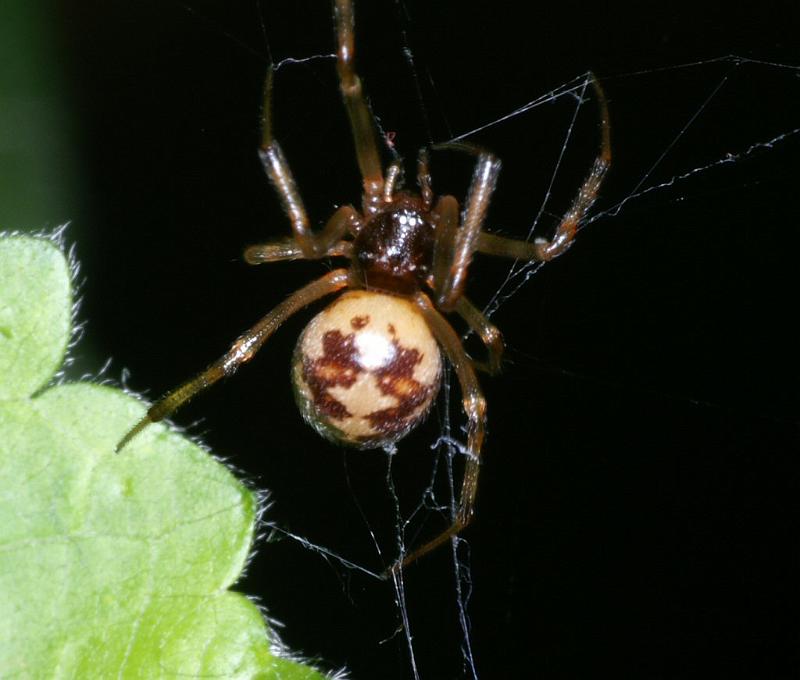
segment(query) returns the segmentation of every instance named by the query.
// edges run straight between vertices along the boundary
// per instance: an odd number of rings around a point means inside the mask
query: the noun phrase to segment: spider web
[[[800,126],[782,128],[761,138],[740,136],[723,155],[708,150],[705,159],[686,165],[666,161],[681,154],[681,146],[704,117],[716,115],[709,112],[738,76],[757,78],[761,70],[784,79],[788,88],[800,74],[800,67],[731,55],[689,63],[622,74],[603,74],[603,81],[610,89],[619,82],[629,82],[662,74],[701,73],[708,85],[685,119],[676,120],[672,138],[662,145],[630,187],[618,189],[617,198],[600,202],[581,223],[579,229],[602,229],[603,224],[653,195],[660,201],[683,200],[674,194],[692,190],[692,180],[725,170],[725,166],[738,165],[784,145],[796,143]],[[430,472],[430,483],[410,511],[401,511],[402,490],[396,487],[392,471],[394,451],[387,452],[386,487],[394,505],[396,514],[395,553],[389,553],[379,543],[365,515],[364,522],[384,566],[409,553],[422,542],[419,524],[427,524],[431,513],[442,517],[441,527],[449,525],[457,514],[461,460],[467,454],[459,390],[450,372],[445,377],[438,409],[440,436],[430,447],[435,453]],[[551,228],[567,205],[553,207],[554,189],[561,178],[565,156],[573,150],[579,117],[596,115],[591,97],[590,74],[584,73],[534,98],[518,107],[468,130],[432,142],[480,141],[484,132],[524,120],[532,122],[538,109],[556,104],[563,104],[561,134],[539,205],[525,232],[513,235],[529,241]],[[469,678],[479,678],[480,656],[473,650],[469,604],[473,592],[469,542],[459,535],[450,544],[453,595],[457,608],[457,624],[461,630],[462,673]],[[487,318],[494,318],[519,295],[545,263],[515,261],[509,265],[482,308]],[[415,678],[425,677],[425,669],[417,664],[417,643],[411,621],[404,572],[392,576],[398,617],[407,649],[410,675]],[[345,569],[357,571],[377,579],[381,574],[293,535],[308,549],[322,552]],[[420,92],[422,75],[417,69],[414,54],[406,41],[404,54]],[[429,115],[425,103],[419,99],[420,115],[427,121]],[[298,62],[288,58],[280,62],[280,66]],[[571,375],[568,369],[558,369],[566,376]],[[391,134],[381,129],[382,134],[391,140]],[[488,230],[497,228],[489,221]],[[592,157],[587,155],[587,169]]]
[[[615,189],[617,198],[600,202],[579,227],[601,230],[603,224],[653,195],[660,201],[682,200],[674,196],[690,189],[693,179],[724,170],[727,165],[738,165],[782,145],[796,141],[800,127],[784,127],[762,137],[740,134],[724,154],[708,149],[704,158],[687,163],[680,160],[681,148],[704,117],[719,115],[712,111],[719,99],[730,98],[731,83],[741,75],[758,79],[760,71],[784,78],[788,88],[800,72],[799,67],[731,55],[679,65],[618,74],[602,74],[603,83],[613,92],[616,85],[655,78],[666,73],[678,77],[700,73],[706,85],[683,119],[674,118],[672,136],[660,145],[630,186]],[[405,511],[393,474],[394,451],[387,452],[386,487],[395,509],[395,546],[382,547],[371,527],[372,520],[364,514],[364,523],[381,563],[386,565],[412,551],[426,536],[419,526],[430,526],[430,515],[442,516],[441,528],[453,521],[457,511],[461,462],[465,453],[464,417],[461,412],[459,390],[449,373],[445,378],[437,414],[441,436],[430,446],[434,453],[429,482],[418,501]],[[517,124],[534,126],[536,113],[543,108],[559,104],[561,124],[554,153],[549,160],[548,181],[523,234],[514,225],[514,236],[530,240],[537,234],[546,234],[565,209],[564,196],[553,197],[564,172],[565,158],[574,151],[577,125],[594,130],[595,105],[591,100],[589,74],[583,73],[509,111],[468,129],[439,139],[430,137],[430,142],[481,141],[488,132]],[[469,544],[462,536],[451,541],[452,595],[455,601],[461,636],[462,673],[467,677],[479,678],[480,655],[473,650],[469,602],[473,591]],[[484,305],[486,317],[494,318],[519,295],[543,265],[539,263],[510,263]],[[417,663],[418,642],[414,631],[404,572],[392,577],[399,623],[407,650],[410,675],[415,678],[426,677],[425,667]],[[420,115],[426,128],[430,129],[429,105],[423,99],[424,84],[435,89],[435,83],[418,66],[406,33],[414,28],[413,20],[399,26],[405,59],[416,85]],[[372,568],[354,563],[345,557],[278,528],[271,527],[301,542],[304,547],[321,553],[346,570],[354,570],[374,579],[381,575]],[[288,57],[277,64],[280,68],[305,61]],[[593,156],[582,150],[587,168]],[[381,112],[376,110],[378,126],[382,125]],[[326,59],[331,55],[317,55],[309,59]],[[382,134],[389,139],[394,135],[381,128]],[[575,187],[575,176],[565,183]],[[489,230],[496,229],[490,218]]]
[[[622,69],[597,73],[611,100],[614,153],[618,148],[616,136],[649,140],[638,153],[618,154],[600,200],[581,225],[578,243],[558,263],[544,269],[538,263],[505,263],[488,265],[494,278],[475,300],[503,330],[525,306],[526,295],[534,295],[535,274],[562,267],[561,262],[582,258],[584,236],[598,244],[627,216],[646,219],[655,210],[705,197],[703,181],[722,173],[749,168],[749,163],[798,146],[797,111],[788,111],[791,99],[786,93],[797,87],[799,66],[739,56],[724,56],[632,71]],[[422,142],[473,141],[496,151],[506,164],[486,228],[526,240],[548,233],[564,211],[590,165],[597,148],[596,113],[587,74],[580,71],[538,95],[535,83],[515,93],[522,102],[484,115],[480,107],[468,125],[462,115],[456,124],[451,119],[455,114],[440,79],[430,74],[413,38],[422,31],[421,9],[398,1],[396,15],[385,19],[411,77]],[[392,540],[387,543],[370,511],[362,508],[357,491],[352,490],[352,502],[359,508],[368,542],[374,547],[375,563],[352,558],[279,524],[265,523],[265,528],[322,557],[338,575],[343,592],[351,589],[354,575],[369,581],[379,579],[381,570],[453,520],[457,505],[465,439],[459,387],[447,373],[434,418],[438,419],[438,437],[429,444],[434,453],[423,491],[409,501],[408,493],[397,481],[395,452],[385,453],[385,493],[394,510]],[[475,590],[469,540],[457,536],[450,545],[450,581],[445,585],[455,606],[455,618],[440,625],[460,628],[460,667],[449,672],[477,679],[483,666],[481,648],[474,649],[470,603]],[[436,677],[428,668],[429,659],[419,651],[433,641],[416,635],[415,600],[409,593],[420,585],[402,572],[392,580],[399,636],[405,646],[408,675],[415,678]],[[649,118],[631,133],[616,119],[635,120],[637,112],[626,95],[663,91],[665,80],[685,87],[682,111],[665,114],[656,132],[651,129],[661,109],[657,99],[646,100],[640,107]],[[586,378],[583,371],[523,353],[528,339],[516,334],[510,341],[507,364],[531,376],[538,369],[555,372],[567,379]],[[762,119],[753,114],[723,140],[698,139],[697,129],[706,130],[746,97],[761,106]],[[277,70],[290,79],[294,69],[331,62],[333,57],[316,46],[304,53],[271,55]],[[550,140],[535,139],[543,148],[535,169],[529,165],[530,149],[517,150],[495,137],[534,136],[544,127]],[[536,170],[536,189],[528,189],[523,207],[504,214],[502,206],[520,202],[523,189],[516,183],[505,189],[506,176],[519,178]],[[373,96],[373,105],[380,130],[388,138],[405,134]],[[512,458],[498,456],[489,437],[485,465],[512,465]],[[495,430],[507,416],[490,405],[490,424]],[[745,173],[728,181],[735,188],[757,179]],[[411,158],[414,147],[397,138],[393,146]],[[488,49],[473,36],[475,57],[485,56]],[[424,573],[426,559],[416,568],[424,581],[435,578]],[[364,77],[368,95],[375,94],[374,80]],[[202,19],[203,10],[186,4],[193,15]],[[400,442],[399,454],[410,454],[408,442]],[[269,51],[271,34],[265,26],[263,39]],[[479,496],[477,510],[478,522],[485,507]],[[754,95],[749,88],[753,83],[765,86]],[[235,33],[228,34],[235,43],[247,46]],[[773,115],[786,105],[785,119]],[[484,266],[484,260],[473,264],[473,273]],[[474,550],[486,550],[473,540]],[[440,186],[434,169],[435,189]],[[356,41],[362,40],[357,26]],[[502,383],[504,375],[492,380]]]

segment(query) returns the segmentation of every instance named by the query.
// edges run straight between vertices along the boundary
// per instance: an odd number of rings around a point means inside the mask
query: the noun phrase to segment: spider
[[[252,265],[295,259],[347,258],[349,267],[335,269],[293,293],[237,339],[226,353],[200,374],[161,397],[117,445],[117,452],[150,423],[162,420],[194,396],[247,363],[289,316],[323,297],[345,291],[308,324],[298,340],[291,363],[294,390],[300,414],[322,436],[338,444],[365,449],[391,446],[424,420],[440,387],[443,352],[458,377],[468,423],[465,468],[457,513],[451,526],[395,564],[390,571],[404,567],[459,533],[473,518],[486,421],[486,404],[476,376],[476,368],[498,373],[504,346],[501,333],[463,294],[474,252],[521,260],[549,261],[568,250],[581,221],[594,201],[611,161],[608,109],[602,89],[590,73],[600,112],[601,141],[599,153],[588,176],[550,240],[540,238],[531,243],[498,236],[482,229],[501,163],[491,152],[466,144],[437,144],[430,149],[464,151],[477,158],[463,210],[452,195],[434,196],[428,164],[429,148],[420,149],[417,160],[418,192],[401,189],[402,161],[392,162],[384,173],[374,120],[354,66],[354,21],[352,0],[335,0],[334,19],[337,42],[337,68],[341,92],[351,125],[357,161],[363,181],[361,211],[350,205],[339,207],[319,232],[312,231],[299,191],[271,127],[272,70],[266,79],[261,161],[291,223],[293,236],[245,248],[244,259]],[[466,353],[444,313],[455,313],[479,336],[489,352],[487,363],[474,362]]]

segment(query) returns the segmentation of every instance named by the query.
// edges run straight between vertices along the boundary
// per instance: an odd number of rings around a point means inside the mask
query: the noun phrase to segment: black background
[[[565,257],[543,268],[493,316],[509,344],[504,376],[483,379],[491,418],[475,524],[465,534],[471,594],[467,609],[476,669],[481,677],[581,678],[794,677],[798,666],[798,448],[797,190],[799,135],[638,198],[590,225]],[[256,159],[261,89],[270,47],[275,61],[334,51],[329,2],[162,2],[66,2],[55,14],[82,136],[81,151],[88,172],[85,211],[72,227],[85,278],[82,313],[96,355],[113,357],[111,376],[130,369],[129,387],[156,397],[218,357],[232,339],[291,291],[326,270],[326,262],[247,267],[239,258],[243,246],[287,234],[289,227]],[[357,55],[374,110],[408,159],[420,144],[477,128],[593,68],[605,85],[611,108],[615,161],[595,214],[624,200],[661,155],[667,154],[642,189],[800,127],[800,70],[730,61],[680,67],[730,54],[800,67],[791,2],[744,9],[667,4],[630,10],[604,4],[538,5],[531,18],[522,3],[435,2],[381,0],[357,5]],[[395,522],[383,453],[342,452],[318,438],[295,411],[288,375],[290,351],[310,312],[286,324],[251,366],[181,411],[176,420],[192,430],[272,497],[269,520],[376,572],[392,560]],[[240,588],[263,601],[290,647],[357,678],[404,678],[413,676],[393,588],[288,541],[260,545]],[[359,201],[359,181],[331,60],[282,68],[276,80],[276,129],[314,221],[324,220],[338,204]],[[505,162],[488,227],[524,238],[549,183],[576,100],[563,97],[470,138],[495,150]],[[466,678],[451,552],[445,548],[407,571],[404,594],[421,678]],[[402,444],[392,466],[404,514],[420,501],[435,459],[430,447],[440,433],[441,409]],[[541,229],[564,210],[597,152],[596,112],[583,106]],[[433,168],[435,189],[463,196],[470,171],[464,160],[436,157]],[[481,259],[473,265],[469,295],[483,305],[501,283],[506,264]],[[419,65],[422,104],[403,58],[403,30]],[[672,143],[718,84],[721,88],[673,147]],[[384,550],[378,556],[358,504]],[[437,517],[429,516],[421,537],[435,533]]]

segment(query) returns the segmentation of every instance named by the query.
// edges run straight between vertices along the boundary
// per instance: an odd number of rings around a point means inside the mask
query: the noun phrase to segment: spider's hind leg
[[[436,548],[459,533],[469,524],[473,517],[477,486],[480,469],[481,451],[485,432],[486,404],[473,367],[463,348],[459,337],[445,318],[436,310],[431,301],[424,293],[418,293],[414,301],[426,320],[434,336],[446,355],[456,373],[461,387],[463,407],[468,418],[466,460],[461,492],[455,516],[450,527],[388,569],[385,576],[395,573]]]

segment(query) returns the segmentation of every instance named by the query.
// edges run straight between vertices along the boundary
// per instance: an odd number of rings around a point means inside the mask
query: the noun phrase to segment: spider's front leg
[[[384,181],[376,131],[372,114],[365,98],[361,81],[355,70],[354,47],[354,18],[352,0],[335,0],[335,18],[337,38],[337,68],[343,100],[351,123],[357,159],[363,182],[364,201],[363,209],[365,214],[374,214],[381,205],[384,187]]]
[[[466,282],[468,269],[474,254],[500,169],[500,161],[494,155],[479,148],[463,144],[449,144],[433,147],[439,149],[452,149],[477,155],[478,159],[473,174],[465,206],[463,224],[458,228],[458,203],[453,197],[444,196],[439,199],[436,209],[439,217],[436,227],[433,262],[433,287],[437,306],[444,311],[452,310],[463,293]]]
[[[272,334],[292,315],[312,302],[352,284],[350,272],[346,269],[336,269],[298,290],[273,309],[254,326],[240,336],[231,346],[227,353],[194,378],[181,385],[164,396],[150,407],[145,417],[141,420],[121,439],[116,448],[117,453],[134,437],[146,427],[165,418],[200,392],[210,387],[220,379],[233,374],[240,365],[250,360]]]
[[[562,219],[550,240],[538,238],[534,242],[536,260],[548,261],[558,256],[568,249],[576,234],[578,226],[595,201],[600,187],[611,163],[610,127],[607,101],[604,92],[594,74],[590,73],[589,77],[594,90],[600,113],[601,137],[600,150],[590,172],[569,209]]]
[[[600,149],[589,174],[579,190],[572,204],[558,225],[551,239],[538,238],[532,243],[507,238],[483,232],[477,237],[476,251],[486,254],[523,260],[549,261],[565,252],[574,240],[578,227],[595,201],[602,183],[610,167],[611,159],[610,127],[607,100],[599,83],[593,74],[589,74],[589,78],[595,92],[600,115],[601,136]]]
[[[320,234],[315,234],[310,227],[308,216],[297,186],[288,163],[278,142],[273,138],[271,102],[274,70],[270,67],[266,78],[265,93],[263,133],[259,156],[266,173],[279,196],[284,211],[291,222],[295,245],[286,240],[262,246],[261,258],[256,257],[258,263],[283,259],[316,259],[327,256],[340,242],[351,223],[353,210],[344,215],[341,208],[328,222]]]
[[[471,362],[463,349],[460,339],[446,319],[436,310],[431,301],[425,294],[420,292],[416,296],[414,300],[455,371],[461,387],[463,407],[468,419],[466,461],[459,503],[452,525],[440,534],[414,551],[388,570],[387,575],[397,572],[436,548],[460,532],[472,520],[480,467],[480,458],[485,431],[486,413],[486,404]]]

